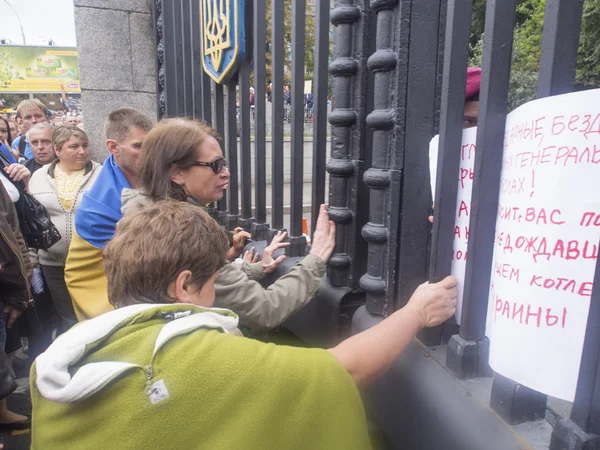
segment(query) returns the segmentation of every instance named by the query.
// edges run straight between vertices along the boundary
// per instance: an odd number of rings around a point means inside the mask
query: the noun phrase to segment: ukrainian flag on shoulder
[[[111,155],[105,162],[93,187],[83,195],[82,202],[75,215],[75,228],[71,242],[65,268],[65,280],[70,293],[75,311],[79,320],[84,320],[92,318],[114,309],[108,300],[107,289],[107,279],[104,271],[102,253],[106,244],[114,235],[117,222],[122,218],[121,207],[121,196],[123,189],[132,189],[129,183]]]

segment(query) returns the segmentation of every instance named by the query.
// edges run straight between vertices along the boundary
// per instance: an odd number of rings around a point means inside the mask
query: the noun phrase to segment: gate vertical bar
[[[193,91],[192,87],[193,67],[193,59],[194,47],[200,46],[198,42],[193,42],[191,37],[193,28],[200,26],[200,17],[191,17],[191,5],[190,0],[182,0],[180,15],[181,27],[180,31],[182,39],[182,52],[178,55],[182,65],[181,88],[182,98],[181,111],[183,116],[188,117],[192,116],[193,112]]]
[[[582,19],[583,5],[583,0],[547,0],[545,12],[540,67],[540,74],[538,82],[538,98],[572,92],[574,87],[575,74],[577,59],[577,53]]]
[[[156,57],[155,61],[157,74],[156,85],[157,113],[159,121],[166,113],[165,75],[164,58],[164,25],[163,0],[155,0],[153,4],[152,12],[156,49]]]
[[[325,195],[327,144],[327,110],[328,86],[329,40],[329,18],[330,2],[326,0],[319,0],[316,7],[315,66],[314,75],[315,81],[313,127],[313,180],[311,237],[315,229],[319,211],[319,206],[325,202]]]
[[[292,97],[291,112],[291,185],[290,238],[291,245],[287,249],[287,254],[291,256],[304,256],[306,241],[302,234],[303,195],[304,157],[304,66],[305,46],[305,0],[292,0],[292,68],[291,93]]]
[[[242,63],[240,74],[239,92],[240,100],[240,115],[241,165],[240,170],[242,189],[242,204],[241,213],[242,219],[241,226],[248,229],[248,232],[253,221],[252,214],[252,193],[251,170],[251,135],[249,90],[250,68],[247,60]]]
[[[559,419],[552,434],[550,450],[585,448],[600,448],[600,374],[600,265],[597,261],[583,348],[576,393],[570,419]],[[548,0],[546,6],[540,74],[538,85],[538,98],[572,91],[574,86],[576,58],[582,18],[583,2],[576,0],[570,2],[553,0]]]
[[[495,236],[505,131],[513,40],[516,11],[516,0],[496,0],[488,3],[486,14],[483,62],[477,137],[477,149],[475,153],[474,170],[467,253],[469,257],[466,264],[461,326],[459,335],[452,336],[449,345],[447,365],[460,379],[491,375],[489,367],[489,342],[485,335],[485,331]]]
[[[408,75],[405,124],[397,122],[397,126],[404,127],[404,142],[396,142],[396,152],[404,152],[402,167],[411,168],[402,172],[402,191],[400,199],[399,240],[399,252],[396,276],[395,309],[404,306],[418,285],[427,280],[428,259],[426,251],[430,236],[427,218],[430,208],[430,199],[428,179],[429,157],[428,147],[434,132],[437,96],[436,88],[438,75],[439,39],[431,39],[431,36],[439,36],[440,20],[440,0],[413,0],[410,21],[410,42],[408,58],[410,65]]]
[[[429,274],[429,281],[439,281],[451,273],[452,253],[453,245],[459,170],[466,77],[466,69],[468,61],[468,46],[471,20],[472,0],[448,0],[446,26],[446,37],[444,45],[444,57],[442,81],[439,146],[434,215]],[[441,345],[443,326],[428,328],[420,332],[419,339],[426,345]]]
[[[371,7],[377,18],[376,51],[368,60],[369,69],[374,72],[374,110],[367,117],[367,124],[373,131],[373,143],[372,166],[364,173],[364,183],[370,190],[369,213],[369,221],[362,229],[362,235],[368,243],[369,248],[367,273],[360,278],[360,285],[366,292],[366,308],[371,314],[387,315],[393,311],[393,295],[395,291],[398,226],[402,163],[404,156],[404,127],[406,115],[407,78],[411,4],[410,0],[391,0],[387,1],[371,0]],[[400,123],[399,131],[394,129]]]
[[[254,35],[253,44],[255,101],[254,134],[255,152],[254,157],[255,171],[254,175],[255,189],[255,213],[256,223],[252,225],[252,235],[254,240],[266,240],[269,227],[266,223],[266,119],[266,105],[265,101],[266,93],[266,6],[264,1],[254,1]]]
[[[191,63],[192,72],[191,91],[190,95],[193,95],[193,103],[191,115],[195,120],[202,120],[202,110],[203,106],[202,99],[202,73],[204,72],[202,63],[203,51],[203,42],[202,38],[203,34],[203,26],[200,19],[201,15],[200,9],[203,5],[203,1],[190,0],[190,12],[191,22],[196,17],[200,26],[191,28],[191,35],[193,54],[193,59]]]
[[[211,94],[211,80],[208,74],[200,66],[200,79],[202,99],[201,107],[202,121],[210,125],[212,121]]]
[[[213,121],[213,125],[220,137],[220,145],[221,145],[224,157],[227,159],[224,146],[225,128],[224,97],[224,89],[222,84],[213,83],[215,95],[214,98],[214,107],[215,115]],[[227,194],[226,192],[222,199],[218,201],[219,218],[219,222],[221,225],[226,226],[227,203]]]
[[[597,448],[600,444],[600,309],[600,264],[596,263],[595,273],[588,317],[575,398],[570,420],[562,419],[557,423],[552,435],[550,450],[573,449],[578,448],[574,445],[579,442],[581,448]]]
[[[469,236],[467,251],[469,257],[466,264],[461,333],[451,339],[447,366],[460,376],[474,376],[488,374],[487,362],[489,358],[488,342],[485,336],[485,329],[494,244],[506,120],[508,105],[508,89],[510,77],[510,66],[517,0],[494,0],[487,3],[484,45],[482,84],[480,95],[481,105],[478,123],[477,144],[474,165],[474,177],[470,213]],[[490,407],[510,425],[545,417],[546,396],[519,384],[509,378],[496,374],[493,381]]]
[[[365,121],[368,86],[367,60],[370,43],[369,28],[371,13],[368,0],[337,0],[331,13],[331,22],[334,26],[334,51],[333,60],[328,67],[332,78],[332,110],[328,117],[331,128],[331,158],[326,167],[330,176],[329,187],[329,217],[336,225],[336,246],[329,262],[328,279],[333,286],[357,288],[364,262],[357,257],[361,246],[358,221],[359,207],[358,201],[365,153],[371,148],[371,142],[365,139]]]
[[[284,131],[284,101],[283,97],[284,81],[284,45],[278,45],[285,33],[284,24],[284,3],[280,0],[272,0],[271,5],[272,16],[271,20],[272,32],[271,40],[272,74],[272,87],[271,91],[272,107],[272,179],[271,191],[272,219],[273,230],[281,230],[284,226],[283,220],[284,212]]]
[[[175,22],[175,17],[176,11],[174,2],[166,1],[163,4],[162,27],[165,38],[163,39],[164,53],[164,65],[167,69],[165,72],[165,115],[168,117],[175,117],[178,111],[177,98],[177,85],[178,81],[176,40],[172,38],[176,31]]]
[[[600,443],[600,308],[600,264],[596,263],[596,268],[588,317],[582,354],[576,393],[570,420],[562,419],[553,430],[550,450],[570,449],[575,448],[574,443],[580,442],[582,448],[597,448]]]
[[[227,115],[225,140],[226,152],[230,174],[229,186],[227,192],[229,200],[229,214],[227,218],[226,228],[231,231],[237,226],[239,215],[239,182],[238,159],[238,145],[237,132],[238,128],[237,119],[237,84],[235,80],[231,80],[227,85]]]

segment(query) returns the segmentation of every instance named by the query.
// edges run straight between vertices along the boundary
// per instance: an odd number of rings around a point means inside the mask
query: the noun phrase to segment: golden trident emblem
[[[229,0],[202,0],[203,21],[204,55],[210,57],[214,70],[219,73],[222,61],[223,52],[231,47],[230,26],[230,11]]]

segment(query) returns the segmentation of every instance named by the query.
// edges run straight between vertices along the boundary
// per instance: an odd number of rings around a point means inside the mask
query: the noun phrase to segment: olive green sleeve
[[[271,328],[278,326],[308,302],[317,292],[322,278],[325,274],[326,266],[321,259],[313,255],[308,255],[295,266],[285,275],[280,278],[267,288],[263,288],[258,282],[250,280],[245,272],[231,264],[224,266],[215,282],[215,306],[230,309],[239,315],[241,325],[254,329]]]

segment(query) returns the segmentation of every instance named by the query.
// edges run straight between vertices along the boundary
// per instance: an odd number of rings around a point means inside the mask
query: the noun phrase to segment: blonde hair
[[[104,250],[104,266],[108,281],[108,295],[110,303],[117,308],[138,303],[173,303],[176,299],[170,296],[168,289],[182,271],[188,270],[192,273],[191,283],[200,290],[209,279],[224,265],[229,244],[226,234],[216,221],[198,206],[172,200],[165,200],[149,206],[134,214],[127,215],[117,224],[116,233]]]
[[[45,105],[38,99],[35,98],[33,99],[22,100],[17,107],[17,113],[21,118],[21,111],[25,109],[40,109],[45,116],[47,116],[47,109]]]
[[[219,138],[218,134],[208,125],[202,122],[189,119],[175,118],[163,120],[149,132],[144,141],[141,151],[141,162],[140,181],[146,195],[155,201],[167,198],[171,198],[182,201],[186,200],[186,195],[183,187],[172,181],[170,177],[170,167],[177,167],[181,169],[187,169],[193,166],[197,160],[197,151],[208,137]]]
[[[55,128],[53,134],[52,143],[54,151],[60,151],[65,143],[73,136],[83,139],[87,144],[89,141],[87,134],[76,126],[70,125],[65,124]]]

